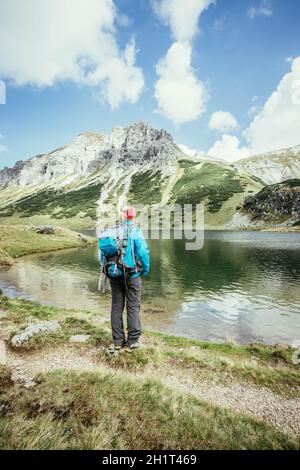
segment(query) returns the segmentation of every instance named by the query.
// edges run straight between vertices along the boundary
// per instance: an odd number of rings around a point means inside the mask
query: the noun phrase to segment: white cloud
[[[249,15],[251,19],[253,19],[257,16],[272,16],[273,14],[272,5],[270,1],[268,0],[262,0],[258,6],[257,7],[253,6],[250,7],[248,11],[248,15]]]
[[[196,155],[197,154],[197,150],[195,149],[193,149],[183,144],[177,144],[177,146],[181,149],[184,154],[189,156],[192,157]]]
[[[249,116],[253,116],[252,117],[258,113],[261,108],[259,107],[261,106],[254,105],[250,107],[248,111]]]
[[[134,38],[132,38],[125,48],[122,58],[120,57],[110,57],[102,64],[89,74],[85,83],[96,86],[100,83],[102,83],[101,91],[100,93],[101,97],[107,100],[113,109],[117,108],[123,102],[128,101],[134,104],[138,99],[141,91],[144,85],[144,81],[142,72],[134,66],[136,51]]]
[[[290,57],[286,57],[286,62],[288,63],[292,63],[294,59],[293,57],[289,56]]]
[[[165,57],[160,60],[156,66],[156,71],[159,78],[155,85],[155,95],[158,105],[158,111],[171,120],[177,125],[196,120],[206,109],[206,104],[208,96],[205,86],[197,77],[191,63],[192,57],[192,41],[198,31],[198,20],[203,12],[215,0],[190,0],[185,2],[182,0],[153,0],[152,3],[154,9],[160,20],[165,24],[169,25],[175,41],[169,49]]]
[[[278,149],[291,147],[300,143],[300,56],[293,60],[290,72],[285,75],[280,82],[277,88],[268,99],[260,112],[256,115],[245,134],[246,134],[252,153],[259,153]]]
[[[221,139],[215,142],[213,146],[209,149],[208,154],[209,156],[217,158],[221,158],[231,162],[233,162],[241,158],[247,157],[251,155],[251,153],[249,149],[245,147],[240,147],[240,141],[237,137],[228,134],[224,134]]]
[[[159,79],[155,84],[155,97],[159,106],[158,111],[178,125],[185,122],[194,121],[201,114],[205,111],[208,95],[204,85],[200,80],[198,80],[191,65],[191,46],[187,43],[176,42],[172,44],[165,57],[160,60],[156,67],[156,69]]]
[[[194,38],[198,31],[198,20],[203,11],[208,8],[211,3],[214,3],[214,0],[153,0],[152,3],[155,11],[163,23],[170,26],[173,36],[176,41],[190,41]]]
[[[117,24],[123,27],[130,27],[133,23],[132,19],[130,18],[126,15],[122,14],[118,14],[116,20]]]
[[[177,144],[177,146],[181,149],[184,154],[192,158],[195,157],[200,156],[198,157],[205,156],[205,152],[197,150],[198,149],[193,149],[183,144]]]
[[[0,144],[0,154],[1,154],[7,151],[8,150],[6,146],[2,144]]]
[[[248,147],[242,147],[239,139],[235,136],[226,134],[212,146],[208,153],[209,156],[223,158],[230,161],[234,161],[252,155],[292,147],[300,144],[300,56],[292,60],[291,71],[284,76],[280,82],[277,88],[268,99],[262,108],[255,105],[250,108],[249,112],[256,113],[248,129],[242,133],[247,139],[248,143]]]
[[[100,88],[105,98],[112,107],[118,107],[123,101],[136,102],[144,86],[143,72],[135,65],[136,49],[132,39],[123,51],[116,42],[116,25],[118,18],[118,13],[112,0],[88,0],[88,6],[86,0],[53,0],[49,1],[31,0],[1,0],[0,30],[0,75],[17,86],[31,84],[39,86],[51,86],[58,82],[65,80],[70,80],[76,83]]]
[[[235,117],[229,112],[221,111],[217,111],[212,114],[209,121],[209,129],[217,131],[221,133],[226,133],[230,131],[239,129],[239,125]]]

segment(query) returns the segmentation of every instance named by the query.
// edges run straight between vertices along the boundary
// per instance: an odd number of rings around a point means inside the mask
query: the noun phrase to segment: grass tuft
[[[112,374],[79,373],[62,371],[57,371],[50,374],[40,376],[36,388],[27,390],[14,386],[2,396],[1,400],[6,406],[1,406],[0,435],[0,449],[162,449],[299,449],[299,439],[280,432],[265,424],[242,414],[218,408],[203,402],[191,396],[178,393],[154,380],[131,379]]]
[[[109,366],[113,368],[126,370],[127,371],[139,371],[144,369],[149,363],[153,364],[158,362],[159,356],[155,348],[150,347],[148,348],[138,349],[130,353],[126,353],[125,351],[121,351],[118,355],[114,356],[109,356],[104,349],[98,353],[98,358],[101,362],[105,362]]]

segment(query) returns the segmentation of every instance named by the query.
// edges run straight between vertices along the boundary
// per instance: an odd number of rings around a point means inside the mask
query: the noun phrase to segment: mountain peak
[[[58,179],[67,181],[78,176],[86,177],[96,172],[105,165],[122,170],[127,167],[134,166],[142,167],[146,165],[152,165],[157,169],[166,169],[172,167],[181,152],[173,140],[172,136],[163,129],[156,129],[146,122],[140,121],[125,127],[117,126],[113,128],[111,133],[107,134],[88,131],[79,134],[70,144],[55,150],[47,154],[33,157],[19,165],[15,165],[14,169],[0,171],[0,186],[6,186],[11,183],[19,186],[36,185],[53,183]]]
[[[143,121],[138,121],[125,127],[117,126],[112,129],[112,134],[123,134],[129,136],[135,136],[138,138],[142,138],[148,140],[155,140],[166,139],[173,143],[173,137],[168,132],[163,129],[159,130],[153,127],[150,123]]]

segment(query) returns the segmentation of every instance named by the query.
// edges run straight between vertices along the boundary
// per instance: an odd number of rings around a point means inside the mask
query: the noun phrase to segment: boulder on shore
[[[36,233],[43,234],[54,234],[55,232],[55,231],[53,226],[39,226],[35,228]]]
[[[37,334],[42,333],[52,333],[57,331],[61,329],[60,324],[56,321],[41,321],[28,326],[23,330],[19,333],[13,336],[10,341],[12,348],[19,348],[23,346],[30,338]]]
[[[86,243],[88,242],[88,240],[85,236],[80,233],[77,234],[81,242]]]

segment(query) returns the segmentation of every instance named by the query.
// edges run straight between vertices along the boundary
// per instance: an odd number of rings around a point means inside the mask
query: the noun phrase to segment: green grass
[[[274,365],[272,366],[251,360],[242,360],[238,358],[228,357],[227,355],[211,354],[212,353],[204,354],[196,349],[184,351],[167,351],[165,356],[169,356],[172,364],[177,367],[185,369],[190,368],[197,370],[204,377],[209,378],[217,382],[226,383],[233,383],[237,381],[246,381],[251,385],[268,388],[278,394],[293,397],[298,397],[300,389],[300,375],[298,369],[286,366],[278,367]]]
[[[40,350],[47,347],[56,347],[63,344],[68,340],[69,336],[64,330],[57,330],[59,331],[49,333],[45,333],[41,332],[35,335],[30,338],[24,343],[23,343],[22,347],[14,348],[18,351],[25,351],[27,352]],[[22,330],[12,332],[11,337],[18,333],[22,331]]]
[[[14,318],[15,324],[16,326],[20,323],[18,328],[13,328],[10,334],[10,338],[24,330],[28,325],[28,319],[32,322],[48,319],[58,319],[60,324],[60,329],[54,332],[42,332],[35,334],[30,338],[20,347],[14,347],[18,351],[33,351],[40,350],[45,348],[58,346],[68,342],[71,336],[86,334],[90,336],[90,338],[88,342],[89,346],[104,347],[108,347],[111,341],[111,336],[109,326],[100,327],[92,324],[86,320],[71,316],[66,316],[70,313],[65,310],[63,317],[60,309],[54,310],[50,316],[47,310],[41,315],[38,309],[36,310],[33,303],[29,316],[24,315],[24,310],[18,312],[19,318]],[[0,307],[6,304],[0,303]]]
[[[89,342],[89,346],[108,346],[111,341],[110,329],[108,324],[104,321],[102,326],[92,324],[88,319],[94,316],[94,313],[85,311],[84,313],[69,309],[64,309],[46,305],[42,305],[36,302],[21,299],[5,297],[0,290],[0,310],[8,313],[4,320],[10,328],[10,337],[22,331],[28,324],[37,322],[43,320],[58,320],[61,326],[61,330],[48,334],[41,333],[35,335],[24,345],[23,350],[29,351],[41,349],[51,346],[57,346],[68,341],[72,335],[83,334],[89,334],[91,337]]]
[[[197,204],[201,202],[206,202],[209,213],[215,213],[220,210],[224,202],[231,198],[235,193],[244,193],[247,184],[235,169],[225,168],[216,164],[205,163],[200,167],[185,161],[181,161],[180,165],[184,170],[184,174],[176,183],[173,189],[173,197],[178,204]]]
[[[70,336],[77,334],[90,334],[90,341],[84,346],[88,348],[94,346],[100,348],[96,359],[114,369],[130,371],[140,371],[150,367],[174,367],[179,370],[187,368],[193,369],[193,373],[206,379],[228,383],[233,383],[237,381],[246,381],[251,385],[265,387],[285,396],[299,396],[300,386],[300,368],[292,364],[292,355],[294,351],[292,348],[275,347],[259,344],[241,345],[233,343],[214,343],[153,332],[145,332],[147,346],[131,354],[123,353],[116,357],[106,356],[105,349],[112,341],[109,323],[103,320],[100,325],[93,322],[93,313],[40,305],[39,303],[13,298],[8,298],[0,294],[0,309],[7,314],[2,321],[9,329],[11,335],[15,334],[33,322],[52,319],[60,322],[61,330],[49,335],[41,334],[33,336],[23,349],[28,351],[42,349],[59,345],[68,342]]]
[[[231,220],[236,211],[236,207],[240,206],[247,195],[251,192],[255,193],[261,189],[262,185],[247,175],[240,172],[235,168],[223,166],[219,164],[206,163],[200,164],[186,160],[180,160],[179,166],[183,172],[182,176],[178,179],[173,188],[170,195],[171,202],[181,204],[191,204],[194,206],[200,203],[204,204],[205,210],[205,227],[217,229],[222,227]]]
[[[168,335],[168,334],[156,332],[147,332],[147,334],[155,339],[156,338],[166,346],[169,346],[173,348],[191,348],[195,346],[204,351],[206,350],[216,354],[223,354],[233,358],[255,359],[269,365],[284,364],[291,364],[294,349],[290,347],[284,349],[280,346],[275,348],[271,346],[258,343],[252,343],[248,345],[243,345],[231,342],[225,342],[216,343],[184,337]]]
[[[236,206],[241,206],[245,196],[251,192],[257,193],[262,187],[261,181],[239,172],[236,168],[215,163],[206,163],[200,164],[187,159],[178,160],[178,176],[181,175],[175,183],[173,177],[164,176],[160,170],[147,170],[133,174],[127,196],[128,202],[132,204],[155,205],[167,200],[171,203],[186,204],[193,204],[204,203],[206,208],[206,226],[215,228],[222,227],[230,220],[236,211]],[[44,189],[32,194],[22,195],[21,191],[15,195],[8,192],[10,203],[6,203],[7,198],[4,190],[0,203],[0,216],[6,224],[15,223],[20,219],[29,217],[49,223],[59,221],[61,225],[71,227],[90,227],[95,222],[97,204],[104,184],[94,181],[87,186],[77,189],[73,186],[65,190]],[[106,202],[115,203],[120,195],[125,191],[126,171],[110,189]],[[100,178],[104,177],[104,168],[96,175]]]
[[[156,204],[161,201],[163,188],[166,183],[162,175],[160,170],[155,172],[150,170],[134,175],[133,175],[130,186],[129,190],[128,199],[132,204],[147,204],[145,205]]]
[[[100,362],[104,362],[110,367],[117,369],[121,369],[127,371],[140,371],[144,369],[147,365],[159,364],[157,363],[162,362],[162,357],[157,349],[152,347],[141,349],[135,351],[131,353],[127,353],[123,351],[116,356],[108,356],[106,352],[103,350],[100,351],[97,356]]]
[[[58,250],[67,248],[80,247],[85,245],[85,243],[81,241],[76,232],[64,228],[56,227],[54,234],[48,235],[36,233],[33,226],[26,226],[22,225],[16,226],[10,226],[0,225],[0,265],[10,265],[13,263],[13,259],[28,254]],[[87,244],[93,243],[96,240],[91,237],[87,237]]]
[[[80,213],[85,213],[85,216],[90,217],[94,220],[96,219],[96,208],[103,184],[98,182],[97,184],[91,184],[85,187],[78,189],[74,189],[67,192],[53,189],[41,190],[37,192],[19,199],[14,203],[8,205],[0,210],[0,217],[8,217],[17,213],[24,217],[29,217],[39,214],[50,215],[55,219],[70,218],[74,217]]]
[[[98,347],[94,359],[109,368],[110,372],[104,375],[99,373],[56,371],[35,378],[36,386],[28,390],[12,383],[8,367],[0,366],[0,449],[219,449],[286,449],[299,448],[300,440],[280,432],[266,424],[239,413],[214,406],[165,386],[161,382],[137,376],[147,371],[155,370],[158,377],[169,370],[180,379],[182,371],[187,371],[191,378],[227,384],[245,382],[252,386],[266,387],[284,396],[299,396],[300,384],[300,371],[291,361],[292,349],[255,344],[246,346],[232,343],[215,343],[145,331],[145,347],[130,354],[124,352],[115,357],[106,356],[105,349],[111,341],[110,325],[98,317],[95,324],[95,313],[44,306],[32,301],[7,298],[0,293],[1,326],[12,332],[19,330],[34,321],[52,319],[59,321],[62,330],[50,335],[35,335],[25,346],[25,351],[46,351],[54,346],[58,352],[60,344],[67,344],[71,335],[87,333],[91,337],[88,343],[68,346],[81,348],[82,354],[91,353],[91,348]]]
[[[11,266],[13,263],[13,258],[7,254],[4,250],[0,248],[0,266]]]
[[[107,348],[111,341],[111,336],[110,329],[107,324],[102,327],[96,326],[84,319],[77,318],[72,316],[68,316],[63,323],[63,327],[65,331],[68,336],[75,335],[83,334],[87,334],[91,336],[89,343],[97,347],[102,346]]]
[[[0,364],[0,395],[8,389],[13,386],[13,382],[11,377],[11,373],[10,369],[6,366]]]
[[[8,313],[10,323],[16,326],[20,327],[21,324],[26,324],[29,322],[43,320],[56,319],[60,317],[68,314],[69,311],[52,306],[42,305],[37,302],[29,301],[21,299],[15,298],[10,298],[5,296],[0,293],[0,308]]]
[[[242,414],[215,407],[186,394],[176,392],[157,381],[133,378],[112,374],[80,373],[60,371],[37,377],[37,387],[27,390],[18,386],[6,387],[0,398],[0,449],[7,449],[177,449],[298,449],[300,444],[298,439],[278,431],[272,427]]]

